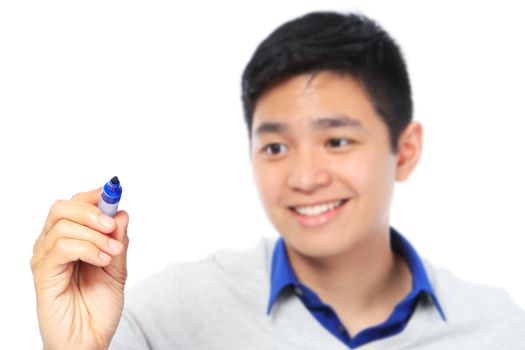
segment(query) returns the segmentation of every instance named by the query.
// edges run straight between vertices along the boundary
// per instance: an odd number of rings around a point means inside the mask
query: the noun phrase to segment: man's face
[[[285,239],[289,248],[308,257],[324,257],[340,255],[373,234],[385,233],[389,224],[389,210],[396,173],[396,156],[391,151],[387,127],[375,110],[362,86],[352,78],[324,71],[313,77],[309,74],[295,76],[271,88],[258,100],[254,110],[251,149],[253,170],[259,194],[266,212],[274,226]]]

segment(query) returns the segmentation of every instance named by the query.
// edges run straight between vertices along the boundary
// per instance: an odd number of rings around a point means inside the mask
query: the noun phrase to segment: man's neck
[[[367,238],[342,255],[323,258],[309,258],[287,247],[290,263],[299,280],[317,293],[324,302],[331,305],[339,313],[350,313],[356,317],[374,313],[376,318],[382,318],[384,314],[389,314],[394,306],[411,290],[411,275],[407,265],[404,260],[395,254],[391,248],[388,226],[385,231],[368,234]]]

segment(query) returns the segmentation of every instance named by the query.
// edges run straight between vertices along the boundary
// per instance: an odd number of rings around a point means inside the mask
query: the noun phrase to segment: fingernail
[[[106,262],[107,262],[111,259],[110,255],[109,255],[102,251],[99,252],[99,257],[101,261],[105,263]]]
[[[98,218],[98,220],[101,225],[109,228],[113,226],[113,222],[114,220],[108,216],[104,215],[100,215]]]
[[[113,252],[118,252],[123,248],[123,244],[119,241],[113,239],[109,239],[108,244],[109,249]]]

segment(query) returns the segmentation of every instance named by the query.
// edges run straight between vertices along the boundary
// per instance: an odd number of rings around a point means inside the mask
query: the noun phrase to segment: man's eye
[[[328,141],[328,145],[331,147],[336,148],[343,147],[351,144],[353,140],[341,138],[333,138]]]
[[[277,155],[283,153],[287,150],[287,148],[284,144],[278,143],[272,143],[270,144],[269,144],[263,148],[264,152],[268,155]]]

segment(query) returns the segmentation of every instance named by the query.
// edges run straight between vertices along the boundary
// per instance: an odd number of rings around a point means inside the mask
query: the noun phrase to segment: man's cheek
[[[260,194],[264,201],[265,205],[275,205],[275,203],[278,199],[279,195],[279,180],[276,172],[269,169],[260,169],[258,173],[257,181]]]
[[[361,190],[370,180],[371,172],[369,168],[370,164],[366,161],[364,161],[358,158],[353,158],[344,163],[344,167],[340,167],[338,170],[338,177],[342,179],[346,184],[350,186],[352,191],[354,191],[353,195],[358,195]]]

